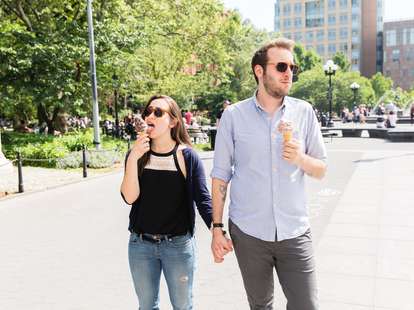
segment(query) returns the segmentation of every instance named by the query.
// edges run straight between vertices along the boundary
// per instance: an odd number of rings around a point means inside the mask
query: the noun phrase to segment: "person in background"
[[[224,100],[222,108],[220,109],[216,116],[216,125],[218,128],[220,120],[224,111],[231,103],[229,100]]]
[[[192,122],[193,114],[192,115],[191,111],[188,110],[184,115],[186,122],[187,125],[190,126]]]

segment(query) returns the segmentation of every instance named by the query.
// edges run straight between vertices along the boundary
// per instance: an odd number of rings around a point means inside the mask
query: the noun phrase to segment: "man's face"
[[[268,61],[263,71],[262,78],[262,82],[265,89],[267,93],[271,96],[276,98],[280,98],[286,96],[289,92],[292,85],[292,81],[293,73],[291,70],[290,66],[294,65],[293,54],[289,50],[282,48],[270,48],[267,53]],[[280,72],[277,68],[278,64],[280,69],[282,63],[287,64],[287,68],[284,72]],[[260,78],[259,81],[260,84]]]

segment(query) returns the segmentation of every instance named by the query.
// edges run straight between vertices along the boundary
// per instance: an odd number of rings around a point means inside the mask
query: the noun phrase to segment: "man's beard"
[[[282,98],[288,94],[289,90],[289,88],[287,91],[281,88],[274,85],[274,81],[272,81],[268,78],[266,74],[264,74],[263,83],[265,89],[268,94],[273,97],[277,99],[278,99]]]

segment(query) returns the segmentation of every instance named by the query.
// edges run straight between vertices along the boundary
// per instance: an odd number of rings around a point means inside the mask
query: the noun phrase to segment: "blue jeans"
[[[189,234],[170,238],[159,243],[152,243],[142,239],[135,233],[131,233],[128,250],[129,263],[136,293],[138,297],[139,305],[139,310],[159,310],[159,291],[161,271],[163,272],[167,283],[170,299],[172,305],[174,310],[189,310],[193,309],[192,300],[192,289],[195,264],[194,238]]]

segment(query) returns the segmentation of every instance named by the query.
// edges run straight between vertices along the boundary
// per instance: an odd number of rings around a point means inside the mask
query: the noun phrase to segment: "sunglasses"
[[[144,111],[142,115],[143,118],[149,117],[153,112],[154,114],[154,116],[158,118],[161,118],[165,113],[169,113],[169,112],[162,109],[158,107],[148,106]]]
[[[299,68],[297,65],[293,64],[289,64],[285,62],[278,62],[277,64],[275,63],[266,63],[269,65],[274,65],[277,71],[281,73],[285,73],[289,67],[293,75],[296,75],[298,72]]]

